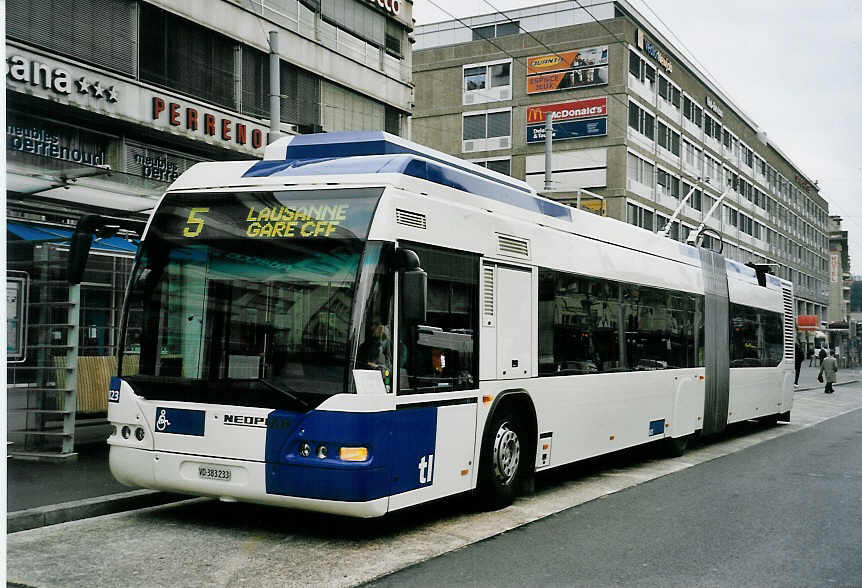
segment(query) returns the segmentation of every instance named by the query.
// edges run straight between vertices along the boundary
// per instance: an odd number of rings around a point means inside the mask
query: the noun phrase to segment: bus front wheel
[[[479,505],[483,508],[492,510],[510,505],[514,500],[520,477],[523,470],[523,427],[510,411],[505,410],[495,415],[486,437],[483,442],[478,485]]]

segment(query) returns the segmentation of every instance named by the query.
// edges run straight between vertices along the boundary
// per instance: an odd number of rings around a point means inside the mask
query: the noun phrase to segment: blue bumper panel
[[[391,435],[394,413],[390,411],[374,413],[352,413],[321,411],[313,411],[301,416],[281,411],[275,411],[269,415],[269,422],[276,422],[280,419],[292,419],[296,425],[287,427],[268,427],[266,445],[266,493],[300,497],[353,502],[372,500],[390,495]],[[369,448],[369,459],[364,462],[345,462],[338,458],[341,446]],[[310,445],[310,455],[304,457],[299,454],[299,447],[304,441]],[[319,445],[326,445],[328,455],[324,458],[317,457]]]

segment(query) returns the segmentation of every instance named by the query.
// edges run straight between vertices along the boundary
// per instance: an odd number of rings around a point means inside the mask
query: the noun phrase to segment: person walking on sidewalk
[[[798,383],[800,372],[801,366],[805,358],[805,353],[803,348],[797,340],[795,347],[795,380],[794,385],[798,387]]]
[[[820,348],[819,353],[820,364],[822,367],[823,360],[827,357],[827,353],[825,349],[826,348]]]
[[[825,378],[825,386],[824,393],[829,394],[833,393],[833,385],[837,379],[838,366],[837,361],[834,356],[834,350],[830,350],[830,356],[822,360],[820,372],[818,376],[818,380],[823,381]]]

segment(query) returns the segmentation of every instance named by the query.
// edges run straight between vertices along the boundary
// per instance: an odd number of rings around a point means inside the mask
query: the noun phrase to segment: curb
[[[817,386],[809,387],[802,387],[794,389],[796,392],[816,390],[820,390],[823,386],[823,384],[818,384]],[[833,386],[840,386],[857,383],[861,380],[855,380],[850,380],[839,382],[834,383]]]
[[[13,533],[76,520],[175,502],[189,498],[184,496],[151,490],[137,490],[51,505],[7,513],[7,533]]]

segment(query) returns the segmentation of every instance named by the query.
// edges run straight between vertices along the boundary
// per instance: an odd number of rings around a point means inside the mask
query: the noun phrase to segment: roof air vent
[[[525,259],[530,259],[529,241],[525,239],[498,234],[498,254]]]
[[[423,214],[396,208],[396,223],[399,224],[425,230],[427,227],[426,216]]]

